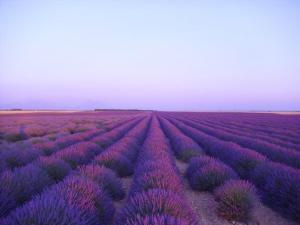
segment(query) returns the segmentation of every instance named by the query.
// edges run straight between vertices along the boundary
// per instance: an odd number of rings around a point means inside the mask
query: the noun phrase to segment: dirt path
[[[297,225],[296,223],[288,220],[282,217],[277,213],[273,211],[259,202],[255,205],[253,212],[253,220],[246,223],[229,222],[223,219],[218,217],[215,212],[216,212],[217,203],[214,199],[213,194],[206,192],[201,192],[193,191],[190,187],[188,183],[187,179],[184,178],[185,191],[186,197],[190,204],[193,208],[199,219],[200,224],[207,225],[234,225],[232,224],[239,225]],[[183,176],[186,170],[188,164],[184,163],[180,161],[176,160],[176,166]]]

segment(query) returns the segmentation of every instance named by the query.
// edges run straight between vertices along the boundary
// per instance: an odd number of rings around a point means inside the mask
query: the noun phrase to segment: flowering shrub
[[[95,158],[95,163],[101,165],[102,165],[115,171],[116,171],[117,174],[122,177],[129,176],[133,174],[133,167],[132,162],[131,162],[124,156],[117,152],[113,152],[107,151],[109,152],[104,152]]]
[[[164,215],[166,214],[173,217],[177,219],[182,219],[187,221],[191,224],[197,224],[195,217],[191,209],[187,203],[178,195],[172,192],[158,189],[153,189],[146,192],[142,192],[131,197],[122,209],[118,215],[116,219],[116,224],[119,225],[124,224],[124,222],[137,217],[138,216],[140,217],[160,215]]]
[[[113,171],[105,167],[96,165],[90,165],[86,166],[83,166],[79,168],[79,174],[90,179],[91,179],[103,188],[103,190],[107,192],[112,199],[116,200],[120,200],[124,198],[125,196],[125,192],[120,179],[116,175]]]
[[[91,141],[97,144],[103,148],[105,148],[112,144],[118,139],[122,137],[125,133],[136,125],[140,120],[141,119],[135,119],[135,120],[128,122],[104,134],[93,138]]]
[[[179,128],[187,134],[192,137],[205,148],[205,150],[208,154],[217,158],[231,166],[238,174],[242,178],[249,178],[252,170],[258,165],[265,162],[266,158],[261,154],[246,148],[244,148],[232,142],[223,141],[216,138],[212,136],[206,134],[192,127],[188,126],[181,122],[177,122]]]
[[[85,219],[95,221],[90,224],[109,224],[113,217],[115,209],[111,200],[103,190],[94,182],[89,179],[85,178],[81,176],[69,176],[64,182],[59,184],[53,188],[54,195],[60,196],[60,198],[64,199],[71,205],[75,207],[80,210],[81,216]]]
[[[33,195],[38,193],[43,190],[43,188],[49,185],[53,184],[53,180],[49,177],[46,171],[36,165],[29,164],[29,165],[13,171],[6,171],[1,174],[0,179],[0,202],[2,202],[0,210],[3,214],[7,213],[11,209],[16,207],[17,205],[22,203],[30,199]]]
[[[44,153],[32,147],[25,145],[14,145],[7,149],[5,150],[0,153],[0,158],[5,161],[8,168],[13,169],[17,167],[21,167],[32,161],[36,159],[41,155]]]
[[[204,166],[208,164],[212,163],[218,159],[216,159],[212,157],[206,156],[202,156],[200,157],[196,157],[192,159],[191,160],[185,173],[187,177],[191,177],[195,172],[196,171],[200,169]]]
[[[54,156],[58,158],[60,158],[64,160],[71,165],[72,169],[79,165],[86,163],[94,157],[94,155],[103,150],[99,148],[99,146],[93,143],[89,142],[80,142],[80,143],[72,145],[62,150],[57,152]]]
[[[145,191],[152,189],[159,189],[169,191],[173,191],[174,193],[181,194],[183,193],[183,185],[179,176],[175,176],[178,175],[173,172],[175,171],[169,170],[156,170],[152,171],[146,172],[145,173],[141,175],[136,177],[134,180],[133,186],[131,190],[130,195],[134,195],[137,193]]]
[[[46,141],[48,142],[37,143],[33,145],[36,148],[44,152],[45,155],[50,155],[58,150],[58,149],[57,145],[54,142],[50,141]]]
[[[85,140],[85,138],[81,133],[77,133],[77,134],[63,136],[56,139],[55,142],[56,145],[60,147],[58,148],[64,148],[69,146],[73,144],[81,142]]]
[[[161,123],[163,128],[170,140],[174,150],[175,150],[176,157],[181,160],[187,162],[192,158],[196,156],[199,156],[203,154],[203,150],[201,148],[197,143],[187,136],[182,133],[178,128],[168,121],[166,119],[160,118]]]
[[[27,225],[31,224],[44,225],[51,225],[55,224],[68,225],[70,224],[75,225],[92,224],[91,221],[85,218],[82,218],[80,211],[74,207],[68,204],[66,200],[58,196],[51,193],[49,193],[39,196],[32,201],[16,210],[7,217],[2,222],[3,225],[22,224]]]
[[[28,135],[30,137],[36,137],[43,136],[47,133],[47,129],[46,131],[45,127],[38,125],[33,125],[25,127],[25,131],[26,135]]]
[[[37,164],[48,173],[50,177],[57,181],[61,180],[70,173],[71,169],[70,165],[63,160],[58,158],[52,157],[41,157],[37,163]]]
[[[20,127],[12,127],[8,129],[7,129],[4,134],[4,139],[10,142],[15,142],[26,139],[26,135],[22,132],[21,131]]]
[[[246,181],[238,180],[229,180],[222,186],[216,189],[215,194],[216,199],[218,203],[217,211],[218,215],[228,220],[242,221],[246,221],[251,215],[254,202],[257,198],[255,189],[253,185]]]
[[[224,183],[227,180],[231,179],[235,179],[238,177],[234,171],[229,167],[221,162],[212,158],[206,157],[205,156],[202,160],[201,157],[197,158],[192,159],[191,164],[187,170],[187,174],[189,174],[188,178],[191,186],[194,190],[201,191],[213,191],[217,187]]]
[[[217,129],[210,128],[206,126],[202,125],[198,123],[187,121],[185,120],[188,124],[200,130],[223,140],[237,143],[243,147],[251,149],[264,155],[270,159],[276,162],[280,162],[287,165],[297,168],[300,168],[300,152],[295,151],[287,149],[287,148],[272,144],[265,141],[247,137],[242,136],[233,134]]]

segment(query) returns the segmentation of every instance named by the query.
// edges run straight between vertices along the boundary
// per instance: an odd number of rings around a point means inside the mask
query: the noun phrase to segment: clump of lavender
[[[192,159],[190,163],[186,173],[190,184],[193,189],[199,191],[213,191],[217,187],[223,184],[226,180],[239,178],[238,177],[235,172],[228,166],[216,159],[210,157],[204,156],[200,156]]]
[[[15,142],[26,139],[26,137],[24,133],[23,133],[19,127],[12,127],[8,129],[7,129],[4,134],[4,139],[8,141],[9,142]]]
[[[21,204],[30,199],[34,195],[38,193],[43,190],[46,186],[52,185],[54,181],[50,178],[46,171],[36,165],[29,164],[29,165],[13,171],[5,171],[1,174],[0,179],[0,203],[1,201],[0,208],[0,214],[5,214],[11,209],[15,208],[19,204]]]
[[[43,155],[43,153],[32,147],[27,145],[22,144],[12,144],[9,148],[2,151],[0,157],[6,162],[7,166],[11,169],[24,166],[28,163],[36,159],[41,155]]]
[[[68,204],[80,210],[81,214],[81,217],[87,220],[93,218],[94,223],[87,223],[90,224],[110,224],[114,214],[115,209],[111,200],[107,195],[107,193],[96,184],[96,183],[89,179],[81,176],[70,176],[63,182],[56,186],[53,190],[54,195],[57,195],[66,200]]]
[[[211,163],[204,166],[200,169],[196,171],[195,172],[189,179],[189,181],[191,186],[194,190],[203,191],[212,191],[217,187],[221,185],[227,180],[237,178],[237,176],[233,170],[229,167],[223,164],[216,162],[212,163]]]
[[[300,223],[300,175],[299,170],[284,165],[280,163],[268,162],[260,165],[252,172],[251,180],[260,191],[262,195],[261,196],[264,202],[268,204],[271,208],[276,210],[290,217]]]
[[[230,180],[226,182],[226,183],[215,190],[215,197],[218,203],[217,211],[218,215],[230,221],[246,221],[250,218],[254,204],[254,201],[257,199],[255,187],[250,183],[246,181],[240,180]]]
[[[22,224],[27,225],[33,224],[40,225],[54,225],[52,224],[69,225],[69,224],[76,225],[90,224],[91,221],[86,219],[82,217],[79,209],[68,204],[66,200],[52,193],[47,193],[37,197],[31,201],[27,204],[19,208],[12,213],[1,222],[4,225]]]
[[[40,158],[38,162],[37,162],[39,166],[45,170],[49,175],[51,177],[55,180],[57,181],[61,180],[66,176],[67,176],[72,169],[70,165],[63,160],[55,157],[43,157],[41,158]]]
[[[79,168],[79,174],[92,180],[98,184],[103,188],[103,190],[107,192],[112,199],[116,200],[120,200],[124,198],[125,196],[125,192],[121,181],[112,170],[102,166],[96,165],[86,165],[88,166],[83,166]]]
[[[187,177],[191,177],[194,173],[194,172],[198,170],[204,166],[211,163],[215,161],[217,159],[207,156],[203,156],[199,157],[195,157],[191,159],[187,169],[186,171],[186,175]]]
[[[100,151],[99,147],[95,144],[90,142],[82,142],[75,144],[55,153],[55,157],[61,158],[71,165],[72,168],[76,168],[79,165],[81,165],[88,162],[98,151]]]
[[[159,215],[164,215],[166,214],[180,220],[185,220],[189,222],[189,224],[197,224],[197,221],[190,207],[184,199],[180,196],[172,192],[158,189],[153,189],[146,192],[142,192],[135,195],[131,197],[118,215],[116,219],[116,224],[119,225],[124,224],[124,221],[128,221],[136,219],[138,217],[154,216]]]
[[[34,144],[34,147],[44,152],[45,155],[49,155],[57,151],[58,149],[58,148],[54,142],[50,141],[45,141],[47,142],[43,142]]]
[[[107,151],[109,152],[105,152],[96,157],[95,162],[96,163],[100,165],[102,165],[115,171],[116,171],[117,174],[122,177],[129,176],[133,174],[133,166],[131,161],[130,163],[130,160],[118,152],[111,152]]]
[[[183,185],[179,176],[175,175],[173,170],[156,170],[154,171],[150,171],[143,174],[135,178],[134,183],[131,189],[130,195],[133,195],[140,192],[147,191],[151,189],[159,189],[168,191],[172,191],[175,193],[179,194],[183,193]]]

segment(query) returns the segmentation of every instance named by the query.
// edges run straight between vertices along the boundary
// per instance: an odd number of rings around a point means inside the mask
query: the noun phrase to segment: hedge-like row
[[[177,120],[168,118],[172,121],[186,134],[191,137],[201,145],[208,155],[213,156],[219,159],[229,165],[243,178],[245,178],[253,183],[258,188],[262,195],[262,200],[270,207],[281,213],[285,216],[288,216],[299,222],[300,222],[300,174],[299,170],[289,167],[279,163],[275,163],[268,160],[262,155],[258,153],[242,147],[234,143],[221,140],[206,134]]]
[[[273,161],[282,163],[295,168],[300,168],[300,152],[292,150],[266,142],[267,141],[257,140],[252,138],[244,137],[228,133],[228,132],[210,128],[191,121],[190,120],[182,119],[185,123],[208,134],[216,137],[223,140],[228,141],[234,142],[246,148],[252,149],[266,156]]]
[[[204,153],[200,146],[193,140],[187,136],[182,133],[178,128],[171,123],[165,119],[161,117],[159,117],[159,119],[161,123],[163,129],[170,141],[173,148],[172,148],[175,152],[175,157],[183,161],[187,162],[193,157],[198,156],[204,154]]]
[[[13,211],[0,223],[7,224],[15,224],[13,223],[27,224],[28,222],[36,224],[74,224],[78,225],[89,224],[111,224],[114,212],[114,207],[110,199],[119,200],[125,197],[125,193],[120,180],[112,170],[97,164],[97,160],[93,160],[89,165],[79,167],[79,169],[73,171],[61,182],[44,191],[42,194],[37,196],[29,202]],[[137,133],[136,121],[129,126],[126,124],[116,132],[114,130],[110,131],[113,135],[107,135],[115,140],[122,132],[124,137],[117,142],[126,142],[126,138],[130,138]],[[50,175],[50,171],[57,176],[59,172],[55,166],[59,166],[65,173],[66,167],[56,160],[55,165],[44,164],[43,167]],[[110,151],[109,148],[104,150],[95,143],[89,143],[100,150],[98,156]],[[80,164],[84,161],[79,157],[75,156],[73,157],[67,157],[67,161],[71,159],[71,165],[78,160]],[[64,162],[65,154],[61,154],[54,159],[58,158]],[[146,124],[144,119],[137,127],[141,128],[141,124]],[[144,132],[139,129],[140,136]],[[84,154],[85,157],[89,157],[89,154]],[[43,212],[43,210],[47,210],[47,213]],[[43,174],[49,176],[46,172]]]
[[[94,158],[98,153],[103,152],[103,148],[96,144],[91,142],[81,142],[63,149],[50,156],[42,158],[23,167],[12,171],[6,171],[1,174],[0,179],[1,186],[0,187],[0,216],[4,216],[11,210],[22,204],[30,199],[35,195],[39,193],[46,187],[64,178],[71,171],[70,166],[73,170],[78,166],[85,164]],[[102,134],[111,138],[115,141],[124,135],[140,121],[140,119],[131,121],[104,134]]]
[[[113,170],[121,177],[129,176],[133,174],[134,169],[134,165],[138,155],[142,142],[145,137],[149,123],[149,117],[141,122],[126,134],[126,136],[106,149],[106,151],[96,157],[94,161],[97,164],[102,165]]]
[[[157,224],[176,224],[177,222],[180,224],[199,224],[191,208],[184,197],[183,186],[181,178],[176,168],[169,144],[161,129],[157,118],[154,116],[141,152],[139,156],[134,178],[129,197],[125,205],[119,213],[116,218],[115,224],[121,225],[147,224],[147,221],[154,225],[156,221],[163,222]]]
[[[265,141],[272,144],[281,146],[282,147],[287,148],[291,150],[295,150],[300,151],[300,144],[296,144],[288,141],[284,141],[280,139],[271,136],[265,133],[261,133],[253,131],[250,129],[243,128],[239,128],[225,124],[221,123],[217,123],[216,121],[212,122],[212,121],[207,122],[199,121],[199,123],[203,123],[202,124],[214,129],[217,129],[231,133],[231,134],[244,136],[250,138],[254,138],[260,140]]]
[[[12,169],[24,166],[28,164],[42,156],[48,156],[60,150],[69,146],[83,141],[87,141],[96,136],[98,136],[104,133],[104,129],[97,129],[93,130],[87,131],[80,133],[75,134],[63,136],[54,141],[43,140],[42,142],[34,143],[29,142],[23,143],[16,143],[7,145],[5,149],[1,151],[0,155],[0,159],[1,165],[0,172],[4,171],[8,169]],[[123,122],[114,123],[110,125],[109,130],[127,123],[122,121]]]

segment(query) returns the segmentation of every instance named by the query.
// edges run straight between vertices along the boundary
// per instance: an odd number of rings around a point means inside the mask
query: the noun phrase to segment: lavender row
[[[41,156],[48,156],[58,151],[63,148],[67,147],[73,144],[78,143],[82,141],[87,141],[96,136],[104,133],[104,129],[98,129],[96,130],[92,130],[81,133],[65,136],[59,138],[55,141],[48,141],[40,143],[32,144],[31,143],[27,144],[15,144],[11,147],[1,152],[0,157],[1,166],[0,171],[1,172],[7,169],[13,169],[19,167],[25,166],[26,164],[31,162],[35,160]],[[127,121],[123,122],[111,124],[108,130],[110,130],[127,122]]]
[[[277,163],[270,162],[262,155],[258,153],[242,147],[234,143],[220,140],[212,136],[206,134],[177,120],[169,119],[186,134],[191,137],[201,145],[209,156],[214,156],[232,167],[237,172],[240,177],[245,178],[252,182],[259,190],[262,196],[262,199],[265,203],[285,216],[289,216],[299,222],[300,208],[300,175],[299,170]]]
[[[254,201],[258,199],[256,196],[255,189],[252,184],[248,183],[245,181],[239,180],[238,176],[234,170],[222,162],[215,158],[203,155],[203,150],[190,138],[183,134],[180,130],[167,120],[163,118],[160,118],[162,126],[171,142],[174,149],[178,149],[183,155],[186,150],[189,155],[189,149],[201,149],[201,154],[189,156],[189,164],[185,175],[187,178],[192,189],[196,191],[207,191],[214,192],[216,199],[218,203],[217,212],[220,216],[228,220],[241,221],[246,221],[250,218],[254,204]]]
[[[251,129],[255,132],[262,132],[269,136],[272,136],[290,142],[297,144],[300,144],[299,136],[300,134],[298,128],[298,132],[293,129],[292,125],[299,128],[300,121],[298,117],[294,116],[284,116],[271,114],[237,113],[172,113],[173,116],[179,115],[180,117],[193,118],[198,119],[202,121],[208,120],[213,121],[219,121],[223,123],[237,126],[238,129],[242,128],[246,128]],[[274,128],[274,124],[277,124],[277,128]]]
[[[112,152],[115,146],[124,147],[123,143],[128,143],[128,138],[133,138],[136,134],[137,140],[141,140],[144,130],[147,119],[142,121],[142,122],[132,129],[122,138],[113,145],[100,153],[89,165],[80,167],[79,170],[75,171],[65,179],[28,203],[14,211],[4,220],[3,224],[9,224],[20,220],[22,224],[28,220],[38,221],[43,224],[48,221],[52,223],[65,224],[110,224],[114,213],[114,208],[110,199],[119,200],[124,198],[125,194],[120,179],[116,177],[115,173],[111,170],[102,166],[102,164],[96,159],[107,152]],[[47,214],[43,213],[39,215],[47,202],[50,203],[47,209],[53,214]],[[59,204],[58,208],[52,204]],[[70,214],[74,208],[77,210]],[[71,187],[69,184],[71,181]],[[61,189],[64,191],[61,193]]]
[[[117,142],[109,147],[107,150],[98,156],[94,160],[96,164],[102,165],[113,170],[121,177],[129,176],[133,174],[134,168],[134,164],[137,158],[143,140],[144,140],[149,122],[150,117],[148,117],[127,133],[126,137],[122,138],[122,141]]]
[[[185,119],[180,119],[187,124],[208,134],[216,137],[223,140],[228,141],[234,142],[246,148],[252,149],[266,156],[273,161],[282,163],[295,168],[300,168],[300,152],[295,151],[268,143],[264,141],[252,139],[253,138],[242,137],[237,135],[233,135],[227,132],[209,128],[205,126],[199,124]]]
[[[292,142],[290,143],[300,144],[299,138],[299,133],[291,130],[293,129],[289,126],[287,127],[283,126],[286,124],[286,117],[284,117],[284,124],[281,124],[281,127],[277,128],[271,127],[275,124],[278,123],[279,117],[278,119],[278,115],[275,120],[272,120],[268,122],[268,118],[262,117],[264,124],[260,124],[260,122],[255,120],[250,123],[251,120],[247,119],[242,119],[244,120],[239,119],[240,115],[233,115],[228,118],[220,122],[233,126],[237,129],[241,129],[245,128],[253,131],[254,132],[260,132],[266,135],[283,140],[283,141]],[[296,119],[291,121],[293,124],[297,124],[297,120]],[[261,117],[261,113],[257,117]],[[221,118],[217,119],[213,119],[215,120],[219,120]],[[298,123],[299,125],[299,120]]]
[[[218,129],[223,131],[228,132],[234,135],[238,135],[243,136],[250,138],[253,138],[268,142],[272,144],[278,145],[282,147],[287,148],[291,150],[295,150],[300,151],[300,146],[299,144],[295,144],[288,141],[284,141],[280,139],[272,137],[268,135],[263,133],[254,132],[248,129],[243,129],[234,127],[220,123],[212,122],[211,121],[207,122],[198,121],[198,123],[200,123],[213,129]]]
[[[5,215],[12,209],[32,198],[32,196],[42,191],[46,187],[63,178],[69,173],[71,167],[72,169],[89,161],[97,154],[103,151],[103,147],[91,142],[82,142],[70,146],[48,157],[32,163],[22,168],[11,171],[6,171],[1,174],[0,181],[2,185],[0,187],[0,208],[1,216]],[[103,141],[107,138],[112,139],[115,141],[118,139],[139,122],[139,119],[120,126],[109,132],[103,134]],[[65,172],[60,173],[61,171]]]
[[[115,224],[119,225],[150,224],[198,224],[197,220],[192,210],[185,200],[182,181],[174,163],[173,157],[171,153],[170,146],[159,125],[158,119],[154,116],[152,119],[148,134],[139,157],[132,186],[131,188],[129,197],[125,205],[117,216]]]
[[[159,117],[160,122],[163,129],[170,141],[173,148],[172,148],[175,152],[176,158],[177,158],[186,162],[187,162],[193,157],[198,156],[204,154],[204,153],[200,146],[193,140],[185,135],[175,126],[167,120],[161,117]]]

